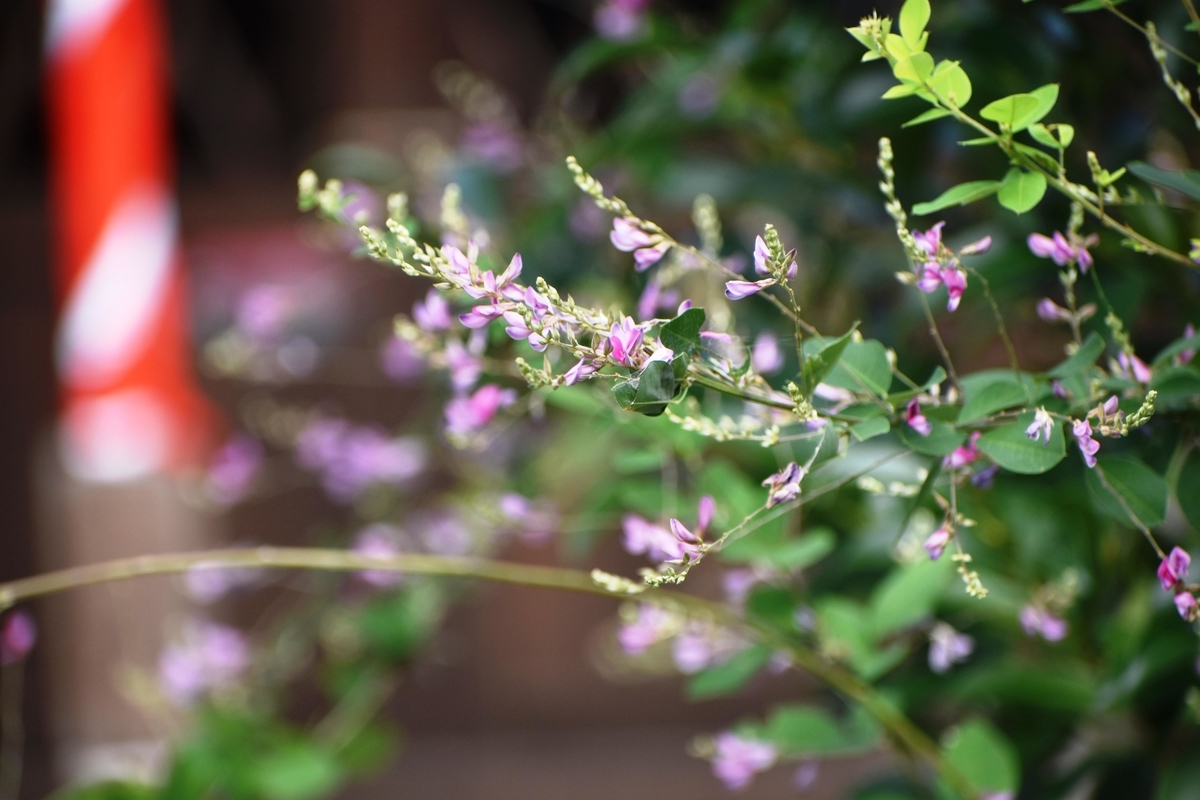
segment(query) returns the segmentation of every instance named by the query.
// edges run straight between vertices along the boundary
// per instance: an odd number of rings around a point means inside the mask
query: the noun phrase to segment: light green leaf
[[[687,687],[687,696],[693,700],[701,700],[731,694],[742,688],[771,658],[772,650],[768,645],[758,644],[740,652],[724,663],[704,670],[690,680]]]
[[[972,95],[972,86],[968,75],[957,62],[945,60],[940,62],[928,82],[930,87],[939,95],[947,100],[951,101],[960,108],[964,107],[969,101]]]
[[[951,115],[951,112],[945,109],[938,108],[934,108],[926,111],[914,118],[902,124],[902,128],[910,127],[922,124]]]
[[[1046,187],[1046,178],[1041,172],[1025,172],[1015,167],[1010,169],[998,191],[998,199],[1001,204],[1018,214],[1024,213],[1035,207],[1041,200],[1045,193]]]
[[[1141,522],[1150,528],[1160,525],[1165,521],[1168,493],[1168,487],[1163,478],[1143,462],[1134,458],[1124,457],[1100,457],[1096,467],[1087,471],[1086,482],[1090,493],[1097,506],[1103,511],[1116,519],[1133,524],[1125,510],[1098,478],[1102,474],[1112,488]]]
[[[1015,132],[1020,130],[1038,119],[1036,115],[1043,101],[1032,94],[1022,93],[1012,95],[993,101],[982,108],[979,113],[984,118],[998,123]]]
[[[1069,147],[1074,138],[1075,130],[1073,126],[1065,123],[1059,123],[1054,126],[1063,148]]]
[[[1033,125],[1028,129],[1031,136],[1034,140],[1048,147],[1056,149],[1062,149],[1061,143],[1049,130],[1045,125],[1038,123]]]
[[[1099,10],[1124,3],[1127,0],[1083,0],[1083,2],[1076,3],[1063,9],[1065,13],[1081,13]]]
[[[878,416],[851,426],[849,430],[856,440],[860,442],[888,433],[890,430],[890,424],[887,418],[883,416]]]
[[[1000,188],[1002,182],[991,180],[966,182],[953,187],[944,192],[934,200],[914,205],[912,210],[914,215],[927,215],[954,205],[964,205],[977,201],[997,192]]]
[[[1085,372],[1095,364],[1096,360],[1105,350],[1105,344],[1101,336],[1093,331],[1076,352],[1063,362],[1051,369],[1047,374],[1054,378],[1063,378]]]
[[[917,87],[909,84],[901,83],[888,89],[881,97],[881,99],[889,100],[892,99],[898,99],[914,95],[917,91]]]
[[[1027,403],[1028,395],[1023,384],[1011,378],[997,380],[972,391],[968,396],[963,406],[958,419],[959,425],[979,420],[993,413]]]
[[[978,441],[979,449],[1004,469],[1021,474],[1041,474],[1053,468],[1065,457],[1065,439],[1061,425],[1054,425],[1048,442],[1043,439],[1035,441],[1026,436],[1026,430],[1033,420],[1034,413],[1025,413],[1019,418],[1018,422],[988,431]]]
[[[1059,84],[1048,84],[1028,93],[1038,101],[1038,106],[1032,113],[1031,118],[1024,118],[1017,121],[1018,129],[1024,129],[1044,118],[1053,108],[1057,101],[1059,94]]]
[[[928,53],[916,52],[898,61],[893,68],[893,74],[899,80],[905,83],[920,85],[926,82],[932,74],[934,67],[933,58]]]
[[[873,626],[877,636],[882,637],[907,627],[931,615],[938,598],[954,573],[954,566],[948,557],[937,561],[925,560],[893,570],[873,592],[870,601]]]
[[[945,423],[931,418],[930,422],[932,430],[928,436],[922,436],[908,425],[903,423],[899,425],[900,437],[906,446],[919,453],[935,456],[944,456],[948,455],[965,441],[965,434]]]
[[[308,742],[297,742],[279,749],[256,765],[254,777],[257,788],[265,797],[274,800],[307,800],[329,794],[341,779],[341,770],[331,753]]]
[[[966,778],[981,792],[1016,792],[1020,782],[1020,760],[1013,745],[989,723],[982,719],[975,719],[964,723],[949,732],[943,739],[946,759],[961,771]]]
[[[906,0],[900,11],[898,21],[901,34],[904,40],[914,52],[920,49],[922,36],[930,18],[931,12],[928,0]]]
[[[840,358],[823,382],[833,386],[859,392],[868,391],[881,397],[886,397],[891,384],[891,368],[884,345],[875,339],[858,342],[850,342],[845,348]]]

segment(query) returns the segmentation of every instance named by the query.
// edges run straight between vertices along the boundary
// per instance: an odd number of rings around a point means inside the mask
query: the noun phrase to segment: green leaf
[[[849,430],[856,440],[860,442],[888,433],[890,430],[890,424],[887,418],[883,416],[878,416],[862,422],[852,425]]]
[[[915,126],[951,115],[950,111],[940,108],[934,108],[926,111],[914,118],[902,124],[902,128]]]
[[[410,657],[424,641],[440,618],[443,609],[439,590],[432,584],[423,584],[397,593],[384,595],[374,598],[363,611],[359,623],[362,636],[379,653],[392,660],[402,660]]]
[[[1188,458],[1179,474],[1175,492],[1176,497],[1185,516],[1194,529],[1200,530],[1200,451],[1194,450]]]
[[[160,796],[158,791],[154,787],[139,783],[120,781],[107,781],[86,786],[69,788],[56,792],[50,796],[50,800],[154,800]]]
[[[819,343],[815,344],[816,350],[810,354],[806,351],[803,371],[805,384],[810,390],[819,384],[825,381],[826,377],[834,367],[851,341],[853,335],[858,323],[856,321],[846,333],[831,341],[827,339],[823,345]]]
[[[1038,123],[1033,125],[1028,129],[1031,136],[1034,140],[1048,147],[1056,149],[1062,149],[1061,143],[1049,130],[1045,125]]]
[[[917,91],[917,87],[913,85],[904,83],[900,83],[888,89],[881,97],[881,99],[889,100],[892,99],[898,99],[914,95]]]
[[[870,601],[873,625],[877,636],[885,636],[905,628],[931,615],[937,600],[954,574],[954,566],[948,557],[937,561],[925,560],[894,569],[873,592]]]
[[[957,62],[945,60],[940,62],[928,82],[929,86],[942,97],[952,102],[960,108],[964,107],[969,101],[972,95],[972,86],[968,75]]]
[[[906,0],[899,13],[898,21],[901,34],[904,40],[913,51],[919,51],[921,44],[922,36],[929,21],[931,12],[928,0]]]
[[[663,346],[671,350],[676,354],[686,354],[689,358],[701,350],[700,330],[706,319],[705,311],[701,308],[693,308],[684,312],[672,320],[662,325],[660,332],[660,340]]]
[[[840,358],[824,380],[829,385],[858,392],[867,391],[881,397],[886,397],[891,384],[892,374],[885,347],[877,339],[857,342],[851,342],[846,346]]]
[[[934,67],[933,58],[928,53],[918,52],[897,61],[893,68],[894,77],[906,84],[919,85],[924,83],[931,77]]]
[[[1020,760],[1013,745],[987,721],[979,718],[965,722],[949,732],[943,740],[945,758],[954,766],[981,792],[1016,792],[1020,782]]]
[[[934,419],[929,419],[932,430],[928,436],[922,436],[906,424],[901,423],[899,427],[900,437],[906,446],[919,453],[936,456],[944,456],[948,455],[965,441],[965,434],[945,423]]]
[[[777,745],[784,754],[791,756],[811,755],[838,752],[845,747],[846,739],[837,721],[824,710],[801,705],[785,705],[775,709],[762,731],[767,739]]]
[[[912,211],[914,215],[927,215],[954,205],[964,205],[977,201],[997,192],[1001,185],[1000,181],[985,180],[968,182],[952,187],[940,195],[934,200],[914,205]]]
[[[1032,118],[1019,120],[1019,124],[1022,129],[1039,122],[1052,110],[1057,101],[1059,94],[1059,84],[1048,84],[1028,93],[1038,101],[1038,105],[1032,114]]]
[[[765,560],[774,567],[788,571],[803,569],[819,561],[833,551],[837,539],[830,528],[814,528],[800,538],[785,539],[778,547],[773,548],[766,553]]]
[[[1063,378],[1083,373],[1090,369],[1105,349],[1105,344],[1101,336],[1093,331],[1075,353],[1047,373],[1051,378]]]
[[[1173,190],[1200,201],[1200,171],[1187,169],[1179,171],[1169,171],[1138,161],[1132,161],[1127,166],[1129,171],[1143,180],[1161,187]]]
[[[1045,193],[1046,187],[1046,179],[1043,173],[1037,172],[1026,172],[1015,167],[1010,169],[998,191],[998,200],[1002,205],[1018,214],[1024,213],[1035,207],[1041,200]]]
[[[1012,142],[1016,151],[1029,157],[1049,172],[1056,173],[1059,166],[1058,161],[1051,155],[1038,148],[1018,142]]]
[[[1163,364],[1186,350],[1200,350],[1200,333],[1189,337],[1183,337],[1168,346],[1156,356],[1153,362],[1153,366],[1158,366]]]
[[[740,652],[724,663],[704,670],[692,678],[687,687],[687,696],[693,700],[701,700],[731,694],[742,688],[771,658],[772,650],[770,646],[763,644],[758,644]]]
[[[1093,499],[1101,510],[1116,519],[1133,524],[1122,506],[1100,480],[1101,474],[1138,519],[1149,528],[1161,525],[1165,519],[1169,491],[1165,480],[1142,461],[1127,457],[1100,457],[1096,467],[1088,471],[1086,483]]]
[[[1035,417],[1033,413],[1022,414],[1017,423],[996,428],[983,434],[978,443],[979,449],[1004,469],[1021,474],[1041,474],[1053,468],[1065,457],[1065,438],[1060,424],[1054,424],[1049,441],[1041,440],[1035,441],[1026,436],[1026,430]]]
[[[1063,9],[1065,13],[1081,13],[1099,10],[1124,3],[1127,0],[1083,0],[1083,2],[1076,3]]]
[[[996,100],[984,106],[979,112],[981,117],[998,123],[1015,132],[1038,120],[1037,113],[1044,101],[1033,94],[1019,93]]]
[[[348,770],[361,773],[378,768],[399,749],[401,737],[394,729],[383,725],[373,724],[362,728],[347,741],[337,753],[340,763]]]
[[[1064,149],[1070,146],[1074,138],[1075,130],[1073,126],[1065,123],[1059,123],[1055,126],[1060,143]]]
[[[843,597],[824,595],[814,605],[818,620],[818,633],[822,650],[827,653],[835,653],[846,659],[858,674],[868,680],[874,680],[904,658],[908,650],[908,646],[900,644],[881,650],[875,644],[875,633],[869,609],[861,604]]]
[[[330,793],[341,780],[341,771],[334,757],[327,751],[308,742],[297,742],[281,748],[257,764],[254,772],[255,784],[262,795],[273,800],[307,800]]]
[[[958,418],[958,425],[976,421],[999,411],[1027,403],[1029,399],[1024,384],[1011,378],[994,381],[972,391],[967,397]]]
[[[616,384],[612,390],[615,398],[622,408],[649,416],[661,415],[676,392],[677,384],[672,365],[661,361],[656,361],[648,364],[637,377]]]

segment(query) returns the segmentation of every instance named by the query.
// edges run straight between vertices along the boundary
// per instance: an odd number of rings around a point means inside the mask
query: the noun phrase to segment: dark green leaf
[[[887,418],[883,416],[877,416],[862,422],[852,425],[849,430],[856,440],[860,442],[888,433],[890,430],[890,424]]]
[[[1002,182],[985,180],[960,184],[947,190],[934,200],[914,205],[912,211],[917,216],[930,214],[948,207],[956,205],[964,205],[977,201],[997,192],[1000,188]]]
[[[968,395],[957,420],[960,425],[982,419],[996,412],[1027,403],[1029,399],[1024,385],[1013,378],[1007,378],[994,381],[972,391]]]
[[[857,322],[846,333],[833,340],[828,340],[822,345],[818,343],[812,346],[820,348],[811,354],[806,353],[804,365],[804,377],[805,385],[810,391],[820,383],[824,382],[827,376],[834,367],[850,342],[853,334],[857,327]]]
[[[937,600],[954,573],[954,566],[948,557],[937,561],[923,560],[910,565],[897,568],[878,585],[871,596],[872,623],[877,636],[885,636],[907,627],[931,615]]]
[[[661,415],[676,392],[677,384],[672,365],[661,361],[656,361],[648,364],[637,377],[616,384],[612,390],[615,398],[622,408],[649,416]]]
[[[731,694],[742,688],[771,658],[772,650],[768,645],[758,644],[740,652],[724,663],[701,672],[692,678],[687,687],[687,694],[691,700],[701,700]]]
[[[1063,378],[1085,372],[1093,366],[1096,360],[1105,351],[1105,344],[1101,336],[1093,331],[1076,352],[1063,362],[1056,366],[1047,373],[1052,378]]]
[[[1083,0],[1083,2],[1079,2],[1062,9],[1067,13],[1080,13],[1094,11],[1103,9],[1109,6],[1117,6],[1127,1],[1125,0]]]
[[[846,344],[840,359],[824,380],[829,385],[858,392],[866,391],[881,397],[886,397],[891,384],[891,367],[887,357],[886,348],[875,339]]]
[[[701,348],[700,331],[706,319],[705,311],[700,308],[693,308],[684,312],[672,320],[662,325],[660,332],[660,340],[663,346],[671,350],[676,354],[685,354],[690,357],[696,354]]]
[[[1116,519],[1133,524],[1124,508],[1113,496],[1114,491],[1129,509],[1145,526],[1154,527],[1162,524],[1166,515],[1168,488],[1162,477],[1140,460],[1124,457],[1100,457],[1096,467],[1087,472],[1087,484],[1092,497],[1100,509]],[[1100,480],[1102,474],[1113,491],[1108,490]]]
[[[984,433],[978,443],[979,449],[1004,469],[1021,474],[1041,474],[1053,468],[1065,457],[1065,441],[1061,424],[1054,424],[1048,443],[1043,439],[1035,441],[1026,436],[1026,430],[1034,418],[1033,412],[1021,415],[1017,423],[1003,426]]]
[[[1127,165],[1130,172],[1143,180],[1161,187],[1173,190],[1200,201],[1200,171],[1187,169],[1179,171],[1168,171],[1140,161],[1133,161]]]

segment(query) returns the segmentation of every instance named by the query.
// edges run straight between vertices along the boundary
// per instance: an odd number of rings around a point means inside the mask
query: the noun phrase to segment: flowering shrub
[[[1200,199],[1194,175],[1139,163],[1105,170],[1094,153],[1076,156],[1074,127],[1056,119],[1057,84],[994,99],[972,112],[971,62],[934,59],[928,0],[906,0],[896,21],[872,15],[849,32],[895,81],[883,98],[927,105],[908,125],[955,123],[1006,160],[1003,176],[960,183],[929,202],[905,206],[893,142],[878,141],[879,187],[903,266],[893,273],[923,321],[940,363],[925,366],[885,343],[871,316],[827,331],[814,320],[809,259],[783,218],[755,230],[747,248],[729,247],[716,200],[696,197],[690,227],[654,222],[569,157],[566,167],[590,208],[573,212],[576,228],[596,234],[596,211],[640,298],[536,273],[466,206],[458,185],[445,187],[438,220],[418,217],[403,193],[388,198],[386,218],[373,224],[341,182],[300,176],[299,207],[357,231],[367,257],[433,285],[408,314],[397,315],[381,366],[402,380],[425,370],[445,373],[440,434],[459,451],[509,468],[546,456],[505,447],[514,430],[539,432],[543,449],[576,457],[555,467],[578,486],[575,508],[560,508],[549,485],[525,486],[536,499],[470,476],[434,506],[372,516],[372,493],[398,498],[423,475],[433,443],[326,416],[307,416],[275,442],[365,522],[342,551],[250,550],[161,563],[163,571],[185,568],[196,595],[214,596],[262,578],[246,567],[311,567],[351,571],[318,648],[335,672],[367,674],[352,690],[374,697],[436,624],[451,592],[435,575],[468,575],[605,594],[619,599],[617,642],[631,661],[666,652],[695,700],[727,695],[789,669],[805,670],[832,688],[835,697],[780,704],[696,739],[690,748],[731,791],[746,788],[757,773],[790,763],[800,790],[819,780],[818,762],[888,747],[916,767],[864,787],[865,797],[1184,797],[1196,790],[1198,606],[1188,550],[1200,525],[1200,458],[1195,452],[1200,385],[1192,326],[1152,356],[1142,351],[1105,289],[1117,239],[1153,270],[1195,271],[1196,260],[1137,226],[1138,207],[1162,200],[1164,190]],[[328,792],[388,734],[368,725],[332,743],[226,697],[253,661],[249,645],[231,628],[196,626],[163,656],[164,696],[237,731],[267,730],[238,756],[225,751],[233,737],[178,752],[168,785],[198,797],[211,787],[239,796],[310,797]],[[580,573],[483,560],[513,531],[535,541],[570,533],[573,513],[607,519],[627,552],[646,561],[638,574]],[[1045,369],[1031,369],[1006,321],[1021,299],[993,294],[991,281],[1005,261],[1024,257],[1055,273],[1055,296],[1033,301],[1038,325],[1063,325],[1065,347]],[[1065,200],[1062,230],[1011,235],[1013,222],[988,212],[984,229],[960,238],[952,221],[957,208],[990,198],[1019,215],[1034,212],[1052,190]],[[264,457],[262,448],[237,438],[220,453],[209,479],[211,495],[228,501],[244,495]],[[643,3],[612,1],[596,10],[598,33],[631,47],[659,29]],[[961,370],[949,331],[994,337],[1005,367]],[[1171,75],[1170,45],[1151,26],[1138,26],[1171,91],[1193,118],[1190,91]],[[521,161],[519,145],[494,146],[476,129],[466,144],[506,175]],[[282,340],[275,306],[257,299],[245,323],[259,340]],[[19,659],[33,644],[28,622],[14,613],[4,627],[5,660]],[[677,98],[685,114],[721,113],[689,79]],[[692,572],[720,570],[723,598],[693,594]],[[58,587],[35,583],[5,587],[13,599]],[[217,776],[203,761],[215,752],[238,769]],[[1085,2],[1075,11],[1106,10],[1132,24],[1111,2]],[[944,212],[951,221],[910,222]]]

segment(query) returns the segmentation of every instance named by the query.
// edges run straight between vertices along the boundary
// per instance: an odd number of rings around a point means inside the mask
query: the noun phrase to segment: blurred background
[[[918,314],[890,275],[904,263],[874,190],[875,141],[885,133],[897,141],[902,196],[911,203],[1002,165],[998,154],[963,152],[953,129],[935,125],[899,132],[913,112],[877,102],[890,78],[858,63],[860,50],[842,30],[873,9],[859,0],[633,3],[556,0],[8,0],[0,6],[0,569],[2,580],[107,557],[238,543],[312,544],[346,522],[344,511],[307,476],[283,463],[249,497],[221,498],[207,470],[215,451],[241,428],[284,441],[311,410],[433,436],[425,390],[388,344],[393,313],[408,310],[427,288],[352,255],[356,242],[297,213],[294,188],[301,168],[356,182],[367,213],[378,214],[384,192],[404,189],[417,215],[434,215],[448,181],[463,186],[464,205],[526,256],[527,269],[567,285],[593,272],[625,281],[630,269],[604,243],[607,227],[573,191],[561,159],[571,151],[656,222],[685,227],[695,194],[710,193],[726,217],[730,249],[743,251],[767,220],[799,247],[813,322],[830,331],[862,318],[916,375],[935,363]],[[717,797],[725,792],[686,750],[688,739],[777,698],[816,691],[799,674],[753,687],[737,698],[689,704],[677,680],[605,669],[615,621],[607,601],[484,585],[455,607],[431,646],[409,669],[385,709],[406,731],[399,759],[343,791],[348,798]],[[78,591],[36,606],[45,640],[28,672],[26,769],[22,797],[38,798],[70,782],[156,774],[168,733],[138,710],[142,678],[195,601],[174,580]],[[1106,164],[1140,157],[1165,168],[1186,167],[1192,151],[1169,132],[1181,115],[1161,101],[1156,69],[1136,35],[1105,18],[1069,17],[1047,3],[964,0],[935,5],[944,55],[971,59],[979,97],[1063,81],[1063,110]],[[1015,297],[1013,335],[1030,369],[1056,363],[1064,338],[1037,325],[1030,286],[1050,291],[1055,276],[1017,247],[1039,220],[1027,218],[982,230],[980,211],[950,213],[963,241],[988,232],[999,242],[990,280],[1002,303]],[[1198,290],[1190,275],[1154,282],[1135,267],[1117,266],[1110,294],[1149,351],[1179,335]],[[949,322],[960,368],[1003,365],[1004,351],[966,313]],[[826,770],[811,796],[828,797],[883,762],[873,756]],[[581,548],[514,539],[501,546],[506,558],[551,563]],[[131,264],[153,249],[137,284],[87,283],[87,267]],[[225,617],[252,626],[291,586],[227,607]],[[611,537],[598,541],[590,563],[629,574],[636,568]],[[791,776],[775,773],[758,781],[746,796],[788,796]],[[1163,241],[1184,242],[1188,223],[1146,212]],[[113,19],[130,28],[101,61],[88,60]],[[123,206],[119,174],[146,177]],[[1041,229],[1060,227],[1066,210],[1050,201]],[[592,289],[631,304],[636,289]],[[142,100],[122,94],[123,80],[141,81]],[[143,349],[111,368],[121,345]],[[106,218],[129,223],[105,240]],[[1165,3],[1138,9],[1176,19]]]

